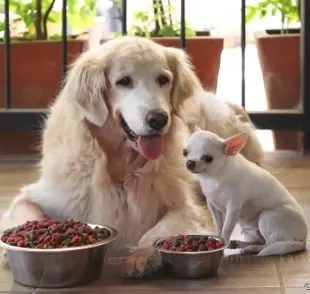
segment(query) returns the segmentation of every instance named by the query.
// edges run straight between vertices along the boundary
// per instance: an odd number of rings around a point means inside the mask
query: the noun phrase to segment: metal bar
[[[303,153],[310,153],[310,86],[309,82],[310,74],[310,5],[309,0],[301,0],[301,18],[302,22],[300,38],[301,46],[301,56],[300,60],[301,70],[301,96],[303,108]]]
[[[245,107],[245,59],[246,39],[246,0],[242,0],[241,3],[241,104],[244,109]]]
[[[23,111],[17,112],[19,111],[3,110],[5,111],[0,111],[0,130],[41,130],[43,127],[43,123],[42,125],[43,119],[47,117],[48,112],[46,111]]]
[[[62,54],[62,60],[61,58],[62,66],[62,80],[65,77],[67,69],[67,0],[63,0],[62,13]]]
[[[253,123],[257,129],[271,130],[286,131],[303,131],[303,114],[296,111],[269,111],[267,112],[248,112],[249,115]]]
[[[249,115],[252,120],[254,124],[258,129],[275,130],[290,130],[303,131],[303,114],[296,111],[269,111],[267,112],[249,112]],[[46,118],[49,113],[49,110],[27,111],[23,110],[19,111],[13,110],[0,110],[0,130],[39,130],[43,127],[42,123],[44,118]]]
[[[10,27],[9,6],[9,0],[5,0],[5,23],[4,40],[5,44],[4,51],[4,61],[5,81],[5,108],[10,110],[11,106],[11,69],[10,64],[11,60],[10,51]]]
[[[181,21],[180,36],[181,48],[185,50],[186,48],[186,36],[185,19],[185,0],[181,0],[181,16],[180,23]]]
[[[127,0],[122,0],[122,34],[123,36],[127,35]]]

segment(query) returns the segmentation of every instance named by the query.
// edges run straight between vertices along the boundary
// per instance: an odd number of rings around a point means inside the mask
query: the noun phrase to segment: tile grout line
[[[282,294],[286,294],[283,278],[281,272],[280,273],[279,259],[275,259],[275,265],[278,277],[280,284],[280,286]]]

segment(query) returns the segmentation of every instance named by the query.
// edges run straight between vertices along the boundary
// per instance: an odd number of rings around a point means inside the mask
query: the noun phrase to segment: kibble
[[[2,236],[1,240],[7,244],[13,246],[28,248],[47,249],[52,249],[74,247],[84,246],[96,243],[102,241],[110,236],[110,232],[105,228],[100,228],[97,226],[93,229],[85,223],[71,219],[59,219],[57,220],[28,221],[22,225],[5,231]]]
[[[205,236],[187,235],[179,235],[176,237],[169,237],[159,244],[159,247],[162,249],[171,251],[188,252],[209,251],[214,250],[220,248],[224,246],[223,242],[212,237]]]

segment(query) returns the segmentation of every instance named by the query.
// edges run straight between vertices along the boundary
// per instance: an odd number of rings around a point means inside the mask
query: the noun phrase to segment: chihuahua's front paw
[[[221,236],[221,230],[217,229],[215,231],[215,235],[217,236]]]
[[[238,240],[231,240],[230,242],[229,249],[241,249],[245,248],[249,246],[256,245],[262,245],[257,241],[250,242]]]
[[[124,275],[128,277],[137,278],[150,275],[157,271],[160,266],[160,258],[154,250],[150,249],[139,249],[136,251],[131,255],[126,258],[124,264],[124,268],[125,272]]]
[[[226,236],[228,235],[221,234],[220,237],[226,241],[224,242],[229,242],[227,243],[231,242],[230,239],[230,235]]]
[[[236,240],[232,240],[229,242],[229,246],[228,249],[235,249],[239,248],[239,242]]]

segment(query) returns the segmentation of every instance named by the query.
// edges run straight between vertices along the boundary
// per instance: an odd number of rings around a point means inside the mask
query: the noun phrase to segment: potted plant
[[[59,29],[61,26],[61,12],[53,10],[56,0],[34,0],[25,2],[18,0],[10,0],[10,11],[20,17],[15,19],[11,26],[11,72],[12,88],[11,99],[13,108],[44,108],[54,99],[60,85],[61,79],[61,37],[58,35],[53,35],[49,33],[48,28],[57,25]],[[89,21],[89,16],[93,13],[92,0],[85,1],[89,4],[84,7],[77,8],[78,0],[68,0],[68,21],[71,26],[75,27],[81,23]],[[75,57],[81,53],[83,46],[83,41],[79,40],[73,40],[72,36],[68,36],[68,63],[72,62]],[[0,44],[1,55],[0,60],[0,67],[4,68],[4,45],[2,41]],[[19,32],[19,35],[14,34],[13,25],[21,27],[25,25],[25,30]],[[0,72],[0,88],[4,90],[4,71]],[[0,100],[3,108],[3,90],[0,95]]]
[[[28,1],[10,0],[9,3],[11,17],[10,18],[11,46],[11,102],[13,108],[46,108],[53,100],[56,96],[61,84],[61,36],[58,35],[61,28],[61,12],[54,9],[55,0],[32,0]],[[32,131],[26,132],[22,131],[6,132],[4,131],[0,133],[0,141],[5,143],[0,145],[0,153],[5,154],[22,154],[37,153],[34,148],[38,138],[37,132]],[[71,28],[76,29],[90,24],[92,15],[95,15],[94,6],[95,0],[86,0],[83,6],[79,6],[79,0],[68,0],[67,12],[68,22]],[[83,51],[84,40],[74,40],[75,36],[69,35],[67,48],[69,64]],[[4,106],[4,89],[5,87],[4,70],[0,70],[0,108]],[[3,19],[0,28],[2,34],[0,42],[0,68],[4,69],[4,53],[3,34],[4,26]],[[4,5],[4,1],[1,2],[0,7]]]
[[[134,23],[129,29],[128,34],[139,36],[148,37],[160,44],[165,46],[180,47],[181,22],[175,20],[176,9],[171,5],[169,0],[165,3],[161,0],[153,0],[153,5],[145,11],[136,11],[134,15]],[[223,48],[223,38],[218,38],[202,36],[196,36],[196,33],[189,23],[185,22],[186,44],[186,49],[196,70],[197,75],[200,79],[204,87],[210,90],[215,91],[217,87],[217,82],[220,65],[221,55]]]
[[[300,97],[300,40],[299,29],[290,29],[289,24],[300,22],[300,1],[296,0],[262,0],[254,6],[248,6],[246,18],[247,22],[251,21],[256,17],[261,19],[269,15],[278,16],[281,27],[277,29],[266,30],[265,34],[256,34],[255,37],[260,65],[262,71],[268,107],[270,109],[297,109]],[[301,146],[298,132],[286,132],[274,131],[273,135],[276,150],[301,150]]]

